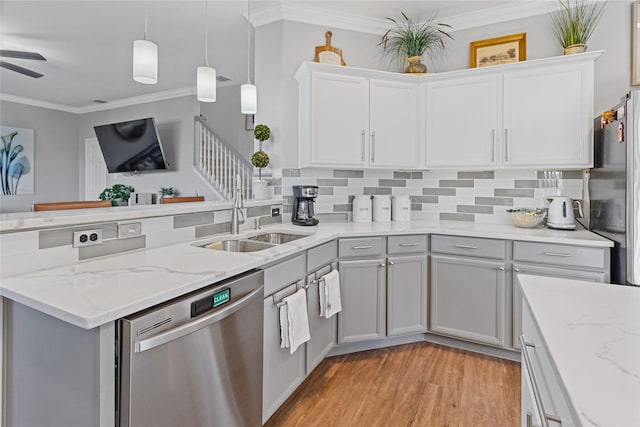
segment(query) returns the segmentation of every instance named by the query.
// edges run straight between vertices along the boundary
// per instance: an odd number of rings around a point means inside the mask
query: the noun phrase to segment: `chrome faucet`
[[[239,176],[236,176],[236,183],[234,195],[232,212],[231,221],[231,234],[239,234],[239,226],[245,222],[245,218],[244,214],[242,210],[243,206],[243,200],[242,189],[240,184],[241,180]]]

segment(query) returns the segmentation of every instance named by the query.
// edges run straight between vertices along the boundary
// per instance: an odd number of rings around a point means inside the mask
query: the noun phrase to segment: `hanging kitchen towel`
[[[325,305],[323,310],[325,318],[330,318],[342,310],[341,301],[339,273],[336,269],[321,277],[321,287],[323,288],[324,298]]]
[[[310,336],[306,298],[306,292],[304,288],[302,288],[292,295],[284,298],[283,300],[286,304],[287,311],[288,333],[290,353],[293,354],[301,344],[310,340]]]
[[[282,303],[279,307],[280,332],[281,339],[280,348],[287,348],[290,346],[289,333],[288,311],[287,304]]]

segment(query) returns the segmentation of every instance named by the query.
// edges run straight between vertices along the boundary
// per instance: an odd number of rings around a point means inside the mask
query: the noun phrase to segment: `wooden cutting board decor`
[[[321,46],[316,46],[315,51],[315,57],[314,61],[316,62],[329,64],[346,66],[346,64],[342,57],[342,50],[331,45],[332,32],[328,30],[325,34],[326,40],[326,44]]]

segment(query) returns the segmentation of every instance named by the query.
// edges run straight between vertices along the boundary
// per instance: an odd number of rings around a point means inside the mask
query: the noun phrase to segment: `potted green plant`
[[[174,197],[177,193],[177,192],[176,188],[172,187],[167,187],[161,186],[159,192],[161,197]]]
[[[404,20],[396,20],[392,18],[385,18],[395,25],[386,31],[382,36],[378,46],[382,45],[385,56],[392,56],[404,63],[405,59],[409,64],[405,69],[405,73],[424,74],[427,72],[427,67],[422,62],[422,58],[425,53],[432,55],[440,54],[445,48],[445,39],[454,39],[446,30],[452,26],[442,23],[435,23],[433,17],[426,21],[417,23],[410,20],[404,12],[400,12]]]
[[[131,193],[135,191],[134,187],[121,184],[115,184],[111,187],[105,188],[99,196],[99,200],[111,200],[113,206],[118,206],[127,202],[128,202]]]
[[[584,0],[559,0],[560,9],[551,13],[551,17],[556,37],[564,49],[565,55],[583,52],[587,49],[587,43],[604,11],[605,2],[595,2]]]
[[[266,125],[260,124],[255,126],[253,135],[259,142],[259,150],[252,155],[251,162],[254,167],[258,168],[259,176],[258,180],[252,182],[253,190],[253,197],[256,199],[267,199],[268,197],[267,187],[268,185],[267,181],[262,180],[262,169],[268,166],[270,160],[268,154],[262,150],[262,143],[270,138],[271,134],[270,128]]]

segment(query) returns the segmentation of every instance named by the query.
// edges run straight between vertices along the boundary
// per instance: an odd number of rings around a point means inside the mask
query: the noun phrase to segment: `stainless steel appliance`
[[[226,281],[120,320],[121,352],[117,366],[119,383],[118,410],[117,418],[120,426],[261,426],[262,410],[263,324],[263,272],[257,271]]]
[[[319,222],[315,215],[315,199],[318,194],[318,186],[293,186],[293,192],[295,197],[292,212],[292,223],[299,225],[310,226],[317,225]]]
[[[586,198],[590,203],[590,208],[585,210],[589,212],[586,224],[590,230],[614,241],[615,245],[611,253],[611,283],[628,284],[640,286],[640,90],[631,92],[621,99],[621,103],[595,120],[594,129],[594,168],[590,170]]]

